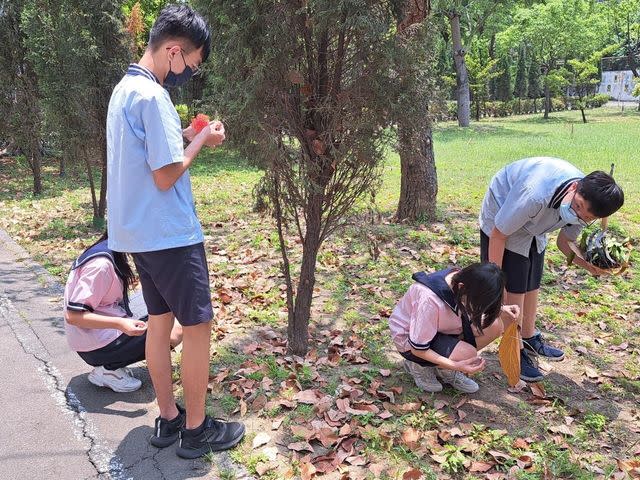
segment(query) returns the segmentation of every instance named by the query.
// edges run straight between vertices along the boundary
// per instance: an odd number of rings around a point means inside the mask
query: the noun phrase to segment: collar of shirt
[[[454,270],[454,268],[450,268],[429,274],[425,272],[417,272],[412,277],[413,280],[424,285],[434,292],[439,298],[449,306],[454,313],[458,314],[458,306],[453,292],[446,281],[446,276]]]
[[[549,203],[549,207],[557,209],[560,207],[562,200],[568,191],[572,183],[580,179],[580,177],[576,177],[565,181],[556,189]]]
[[[145,67],[138,64],[133,63],[129,65],[127,71],[127,75],[139,76],[143,76],[150,79],[156,83],[161,84],[155,74]]]

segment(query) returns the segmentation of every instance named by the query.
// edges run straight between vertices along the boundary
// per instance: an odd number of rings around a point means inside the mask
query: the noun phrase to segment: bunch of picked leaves
[[[584,253],[584,259],[593,265],[603,269],[609,269],[625,267],[628,263],[631,250],[630,242],[629,238],[622,240],[617,239],[612,236],[609,231],[597,229],[595,230],[583,230],[580,240],[580,248]]]

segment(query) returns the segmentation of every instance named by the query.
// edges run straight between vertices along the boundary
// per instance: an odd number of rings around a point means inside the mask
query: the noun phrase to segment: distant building
[[[640,99],[639,97],[633,97],[632,94],[635,84],[639,80],[635,79],[627,57],[604,57],[601,61],[601,81],[598,88],[598,93],[608,94],[613,100],[630,101],[636,101]],[[637,61],[637,65],[640,65],[640,57]]]

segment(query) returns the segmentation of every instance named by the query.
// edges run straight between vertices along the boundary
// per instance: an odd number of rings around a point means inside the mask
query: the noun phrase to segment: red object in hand
[[[194,132],[198,133],[209,124],[210,121],[208,116],[204,114],[198,114],[193,118],[191,122],[191,126],[196,131]]]

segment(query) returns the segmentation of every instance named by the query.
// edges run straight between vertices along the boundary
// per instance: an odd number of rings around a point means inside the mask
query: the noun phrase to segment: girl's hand
[[[479,356],[477,356],[472,358],[464,360],[459,361],[455,363],[455,370],[460,371],[466,374],[474,374],[484,369],[486,365],[485,359]]]
[[[517,322],[520,316],[520,310],[519,306],[514,304],[515,305],[503,305],[501,308],[501,316],[503,320],[510,323]]]
[[[131,336],[139,336],[145,333],[147,329],[147,323],[141,320],[129,318],[122,318],[120,324],[120,330],[125,334]]]

